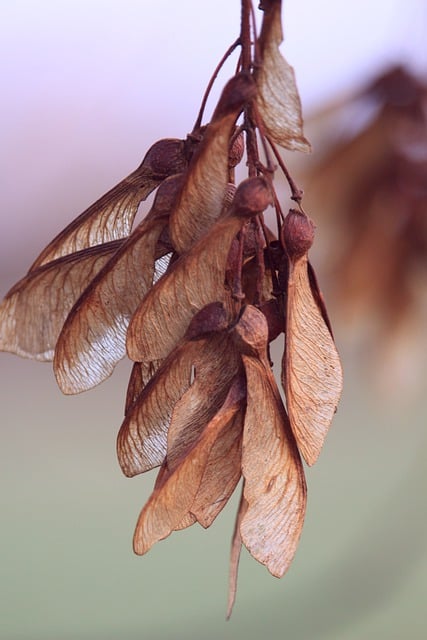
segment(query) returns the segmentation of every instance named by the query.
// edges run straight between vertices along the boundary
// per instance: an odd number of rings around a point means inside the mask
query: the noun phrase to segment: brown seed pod
[[[297,259],[306,253],[312,246],[314,239],[314,232],[315,226],[307,215],[291,208],[285,219],[281,232],[281,240],[286,249],[290,259]]]
[[[142,163],[143,166],[149,168],[154,175],[165,177],[183,172],[187,166],[187,160],[185,156],[185,141],[180,139],[166,138],[154,143],[147,152]]]
[[[243,157],[245,147],[243,133],[241,132],[233,139],[230,147],[229,154],[229,167],[232,168],[236,167],[241,161]]]
[[[249,178],[241,182],[234,198],[233,205],[236,216],[243,217],[251,217],[257,215],[265,210],[268,206],[272,204],[272,196],[267,181],[261,177]]]

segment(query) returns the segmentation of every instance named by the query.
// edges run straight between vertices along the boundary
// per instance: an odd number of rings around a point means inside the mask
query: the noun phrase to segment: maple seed
[[[202,308],[192,319],[185,335],[186,340],[190,340],[195,339],[207,333],[215,332],[226,329],[228,324],[227,313],[222,302],[213,302]]]
[[[259,177],[257,178],[249,178],[240,184],[233,201],[233,207],[237,216],[244,217],[251,217],[256,215],[265,210],[268,206],[272,204],[272,196],[267,182],[265,178]]]
[[[185,156],[185,140],[164,138],[158,141],[151,146],[144,158],[142,165],[150,169],[153,174],[157,176],[166,177],[180,173],[185,170],[187,164]]]
[[[315,227],[313,223],[305,214],[293,209],[291,209],[285,219],[282,229],[282,241],[290,258],[295,260],[308,252],[312,245],[314,240],[314,231]]]
[[[302,191],[296,186],[275,145],[305,151],[311,148],[303,133],[300,101],[292,68],[282,56],[281,0],[262,0],[263,18],[260,34],[256,33],[252,1],[241,0],[240,34],[221,60],[209,82],[194,127],[185,139],[164,138],[151,145],[140,166],[68,225],[40,254],[27,275],[8,293],[0,307],[0,348],[35,359],[53,359],[57,383],[65,394],[83,392],[106,379],[126,354],[134,361],[126,395],[125,414],[117,439],[118,462],[128,478],[159,466],[152,494],[140,514],[134,536],[134,551],[140,555],[169,534],[197,523],[208,528],[227,502],[242,477],[242,494],[232,546],[227,617],[234,604],[240,549],[242,545],[275,576],[283,576],[294,557],[302,529],[306,505],[306,486],[301,456],[312,465],[320,453],[341,392],[342,373],[323,299],[307,254],[314,240],[314,225],[301,208]],[[241,50],[235,74],[224,87],[209,122],[202,124],[208,95],[223,63],[238,46]],[[272,154],[288,183],[291,196],[302,210],[290,210],[285,220],[275,190]],[[270,343],[282,332],[286,334],[281,373],[287,408],[279,392],[270,359]],[[138,208],[156,188],[155,197],[143,220],[133,227]],[[263,215],[271,204],[275,207],[276,230],[270,230]],[[248,177],[237,182],[235,168],[245,158]]]
[[[241,161],[243,157],[245,147],[244,142],[244,138],[242,133],[240,133],[232,140],[230,148],[228,157],[229,167],[232,168],[236,167]]]

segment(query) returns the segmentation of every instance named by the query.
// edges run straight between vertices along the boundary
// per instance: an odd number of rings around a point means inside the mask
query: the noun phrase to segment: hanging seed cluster
[[[310,148],[303,135],[301,109],[293,72],[278,50],[282,37],[280,0],[262,1],[262,29],[256,38],[251,3],[243,0],[241,36],[230,49],[242,48],[237,73],[226,85],[209,123],[202,126],[202,110],[193,130],[185,140],[165,139],[153,144],[139,167],[64,229],[41,253],[25,277],[10,290],[0,308],[0,348],[39,360],[52,360],[58,384],[65,394],[79,393],[98,385],[112,373],[116,364],[126,355],[134,362],[117,442],[118,460],[127,477],[160,467],[152,494],[139,516],[134,537],[134,552],[144,555],[156,541],[197,522],[209,528],[242,478],[242,492],[232,547],[229,610],[233,605],[241,544],[275,576],[283,576],[292,561],[302,529],[306,504],[306,487],[301,455],[310,466],[318,457],[341,393],[341,370],[324,304],[308,254],[314,238],[314,226],[301,207],[301,195],[282,161],[276,145],[297,151]],[[281,383],[286,397],[286,409],[271,367],[269,344],[284,333]],[[276,161],[288,182],[295,207],[284,217],[275,189]],[[157,189],[151,209],[140,224],[132,226],[139,204]],[[247,177],[236,185],[235,166],[246,163]],[[263,217],[268,208],[275,212],[276,228],[269,228]]]

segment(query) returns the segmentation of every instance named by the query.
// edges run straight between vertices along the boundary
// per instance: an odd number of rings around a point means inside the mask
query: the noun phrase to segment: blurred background
[[[426,186],[425,101],[427,6],[423,0],[342,3],[288,0],[284,3],[285,57],[294,66],[314,154],[284,158],[306,192],[305,204],[319,231],[312,258],[328,303],[345,371],[345,392],[320,461],[307,474],[309,493],[308,513],[300,546],[290,572],[279,582],[246,554],[242,556],[237,601],[231,622],[225,623],[228,557],[236,504],[234,499],[208,532],[195,527],[164,540],[141,559],[132,554],[131,539],[138,512],[152,489],[153,474],[129,480],[121,476],[115,457],[115,437],[122,418],[129,365],[124,361],[109,380],[89,393],[65,398],[57,389],[50,366],[0,353],[1,448],[0,638],[7,640],[97,640],[149,638],[270,638],[364,640],[422,639],[426,635],[425,598],[427,589],[426,430]],[[19,1],[0,4],[1,145],[0,150],[0,292],[2,296],[23,275],[43,247],[66,224],[138,165],[150,143],[161,137],[183,137],[192,129],[203,91],[218,60],[237,35],[240,17],[238,0],[218,0],[212,5],[193,1]],[[210,110],[235,61],[222,73],[209,105]]]

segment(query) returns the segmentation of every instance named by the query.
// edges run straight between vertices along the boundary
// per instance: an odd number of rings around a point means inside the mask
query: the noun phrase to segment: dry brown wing
[[[125,345],[127,328],[132,315],[158,275],[162,252],[170,250],[160,239],[167,225],[169,213],[182,182],[182,175],[177,175],[165,179],[158,190],[151,209],[147,216],[124,242],[119,250],[93,280],[73,307],[63,327],[55,350],[54,369],[58,384],[64,393],[77,393],[88,389],[100,383],[110,375],[119,361],[126,353]]]
[[[242,431],[244,416],[244,406],[230,422],[227,428],[220,433],[210,452],[199,489],[191,506],[191,513],[204,528],[209,527],[226,504],[233,492],[241,476]]]
[[[175,406],[168,433],[167,466],[169,473],[173,472],[191,449],[208,423],[221,408],[232,384],[241,390],[242,403],[245,396],[245,386],[241,368],[241,359],[227,333],[220,333],[210,337],[211,356],[194,369],[194,379],[192,384]],[[226,430],[222,431],[212,448],[197,495],[191,507],[191,512],[204,527],[208,527],[224,506],[234,489],[240,477],[240,444],[243,413],[238,412]]]
[[[183,341],[167,357],[128,410],[118,436],[117,449],[120,464],[125,475],[131,476],[141,473],[161,464],[166,456],[168,431],[174,407],[191,385],[193,370],[200,370],[200,377],[216,368],[215,359],[218,354],[218,342],[210,336],[199,340]],[[223,351],[225,355],[225,345]]]
[[[141,513],[136,528],[134,536],[134,549],[137,554],[145,554],[154,543],[168,536],[174,529],[179,528],[189,512],[198,490],[204,473],[211,450],[219,435],[223,430],[228,428],[229,423],[240,408],[241,398],[236,396],[232,387],[223,406],[206,427],[198,440],[172,474],[165,476],[154,491]]]
[[[81,392],[91,388],[105,380],[113,371],[115,366],[126,354],[126,331],[132,315],[151,286],[153,281],[156,247],[160,234],[167,223],[166,218],[144,220],[86,289],[69,314],[59,337],[55,352],[54,369],[58,384],[62,391],[68,394]]]
[[[287,407],[292,428],[302,455],[308,464],[312,465],[317,459],[336,409],[342,390],[342,371],[339,357],[327,323],[313,294],[307,267],[307,258],[306,254],[294,261],[290,261],[287,300],[287,320],[285,350],[282,365],[282,382],[285,390]]]
[[[240,357],[228,333],[221,332],[210,336],[209,345],[211,352],[206,351],[206,357],[194,367],[192,384],[175,406],[169,428],[166,464],[169,473],[173,473],[194,445],[209,422],[222,407],[232,385],[239,391],[243,403],[246,390]],[[244,412],[240,411],[235,416],[226,430],[222,431],[212,448],[200,486],[190,511],[204,527],[208,527],[225,505],[240,477],[240,447],[242,423]]]
[[[198,355],[202,354],[205,346],[205,340],[192,342],[184,342],[174,349],[129,408],[119,432],[117,442],[117,452],[120,465],[124,474],[130,477],[146,471],[162,464],[166,455],[167,445],[167,433],[173,409],[176,403],[190,386],[191,382],[191,372]]]
[[[211,302],[220,301],[228,308],[230,304],[230,294],[224,287],[224,273],[228,250],[231,240],[238,231],[243,221],[233,217],[219,223],[212,230],[209,237],[200,242],[187,254],[179,259],[172,267],[154,286],[148,293],[136,311],[130,323],[127,338],[127,348],[129,357],[136,361],[153,360],[165,357],[183,336],[193,316],[198,311]]]
[[[243,433],[242,460],[242,472],[244,479],[244,497],[247,503],[247,509],[241,521],[240,530],[242,541],[253,557],[266,566],[273,575],[281,577],[289,567],[295,553],[303,525],[306,502],[306,488],[303,467],[282,401],[267,358],[268,328],[263,314],[254,307],[249,306],[244,309],[241,322],[236,325],[236,341],[242,351],[247,383],[247,405]]]
[[[30,271],[34,270],[40,266],[62,256],[70,254],[88,247],[127,237],[131,231],[132,225],[140,203],[167,177],[185,170],[186,164],[184,141],[180,140],[159,140],[150,148],[139,167],[104,195],[75,219],[50,242],[31,266]]]
[[[283,39],[281,21],[281,0],[266,0],[263,4],[264,13],[262,27],[259,40],[262,61],[256,72],[256,82],[258,90],[256,103],[264,124],[267,135],[276,143],[285,148],[293,150],[310,151],[310,144],[305,138],[303,132],[303,123],[300,98],[296,84],[294,71],[281,54],[279,46]]]
[[[221,408],[232,384],[241,369],[241,359],[227,332],[221,332],[209,336],[193,364],[191,385],[176,404],[174,408],[168,432],[167,457],[168,471],[172,472],[193,445],[206,425]]]
[[[74,303],[107,261],[115,254],[123,243],[119,240],[78,252],[55,260],[29,273],[10,290],[0,305],[0,349],[15,353],[21,356],[43,361],[52,360],[56,343],[65,320]]]
[[[324,298],[319,286],[316,273],[310,262],[308,260],[307,264],[308,276],[313,297],[317,305],[325,323],[330,333],[332,338],[334,337],[332,328],[331,324],[327,310]]]
[[[185,183],[170,220],[170,231],[173,244],[177,252],[181,254],[189,250],[220,216],[227,199],[229,176],[229,147],[236,120],[241,112],[245,103],[255,95],[255,88],[252,78],[245,74],[239,74],[230,80],[222,93],[218,106],[190,163]]]
[[[194,316],[190,325],[187,329],[185,336],[185,340],[192,340],[197,339],[209,333],[217,333],[228,328],[227,314],[222,304],[215,302],[202,309],[199,313]],[[132,404],[159,367],[163,360],[154,360],[156,361],[140,362],[134,363],[128,386],[125,408],[125,416]]]
[[[162,360],[150,362],[135,362],[133,365],[130,376],[127,389],[124,414],[127,415],[131,407],[140,394],[161,365]]]

